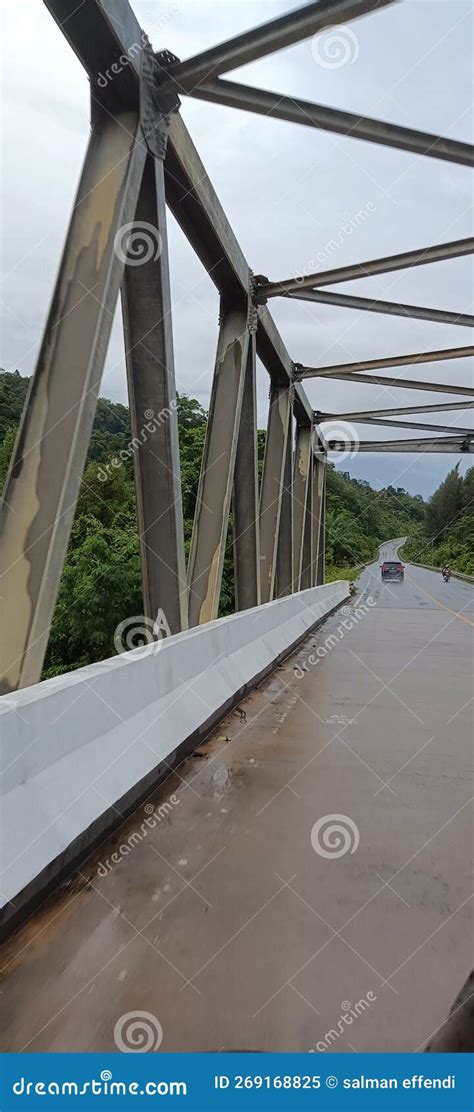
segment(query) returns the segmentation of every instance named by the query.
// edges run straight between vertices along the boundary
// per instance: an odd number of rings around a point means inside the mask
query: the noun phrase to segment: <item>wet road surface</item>
[[[450,610],[469,623],[474,620],[474,584],[452,577],[449,583],[445,583],[440,572],[436,572],[409,564],[404,564],[406,570],[403,584],[393,581],[381,582],[379,565],[385,560],[399,560],[398,547],[401,541],[391,541],[381,546],[379,561],[363,572],[359,580],[359,586],[366,588],[368,583],[379,604],[386,608],[409,609],[421,608]]]
[[[234,1049],[288,1051],[411,1051],[422,1047],[443,1019],[472,965],[470,856],[472,836],[472,643],[474,595],[472,585],[407,565],[404,584],[380,582],[379,562],[396,556],[393,541],[373,566],[363,572],[355,600],[327,620],[202,746],[3,949],[2,1007],[6,1023],[2,1049],[38,1051],[104,1051],[126,1044],[129,1012],[151,1013],[143,1022],[152,1045],[165,1051]]]

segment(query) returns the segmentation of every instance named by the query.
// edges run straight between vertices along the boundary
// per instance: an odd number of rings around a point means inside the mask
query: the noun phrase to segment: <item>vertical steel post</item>
[[[136,220],[137,252],[141,241],[142,253],[132,257],[126,268],[122,290],[123,317],[141,553],[144,606],[145,615],[154,620],[160,608],[165,612],[172,634],[187,627],[187,597],[174,362],[163,161],[148,155],[137,205]]]
[[[293,483],[293,436],[292,421],[290,420],[285,458],[285,464],[281,502],[281,507],[278,542],[275,592],[276,598],[291,594],[293,590],[293,495],[292,491]]]
[[[303,536],[303,544],[302,563],[299,589],[304,590],[313,586],[314,557],[313,546],[314,539],[313,516],[313,453],[311,448],[309,456],[308,467],[308,479]]]
[[[304,562],[303,558],[304,542],[310,470],[310,461],[312,446],[312,428],[298,424],[296,432],[293,484],[293,533],[294,571],[293,590],[298,592],[301,588],[301,579]]]
[[[312,514],[311,518],[312,538],[312,557],[311,586],[317,585],[317,566],[320,525],[320,470],[318,457],[313,451],[312,460],[312,476],[311,480],[312,494]]]
[[[249,342],[247,306],[230,308],[222,304],[219,335],[206,436],[203,454],[188,569],[189,601],[189,625],[194,626],[217,618],[233,481]]]
[[[260,544],[258,514],[258,472],[256,394],[256,336],[254,332],[249,338],[248,351],[242,402],[241,416],[234,472],[233,505],[235,595],[236,611],[244,610],[260,604]]]
[[[89,442],[109,336],[124,265],[120,239],[122,227],[133,219],[145,160],[145,151],[136,113],[128,111],[114,117],[106,115],[97,118],[91,135],[34,377],[29,390],[5,488],[0,527],[0,564],[2,571],[2,606],[0,652],[0,692],[7,692],[39,680]]]
[[[274,596],[275,579],[282,496],[292,400],[292,387],[272,384],[271,388],[263,473],[260,500],[261,589],[261,603],[271,601]]]
[[[316,585],[324,585],[325,571],[325,519],[326,499],[325,495],[326,479],[326,458],[319,453],[314,455],[313,466],[314,470],[313,499],[314,544],[316,553]]]
[[[327,476],[326,471],[326,464],[324,469],[321,523],[318,551],[318,583],[323,585],[325,581],[326,549],[326,480]]]

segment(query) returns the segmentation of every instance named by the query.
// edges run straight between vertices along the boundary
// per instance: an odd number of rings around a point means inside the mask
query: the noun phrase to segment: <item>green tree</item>
[[[453,569],[470,575],[474,574],[474,468],[470,468],[463,477],[459,475],[459,465],[451,471],[432,497],[427,507],[422,523],[412,530],[404,550],[405,558],[440,567],[448,563]]]
[[[443,538],[446,531],[458,518],[463,508],[463,481],[459,474],[459,463],[449,473],[446,478],[433,495],[428,504],[426,515],[426,524],[428,532],[432,538]]]
[[[114,653],[114,630],[126,618],[140,617],[143,611],[139,545],[134,486],[134,452],[131,443],[129,411],[126,406],[99,397],[92,435],[58,596],[45,665],[45,677],[105,658]],[[326,529],[328,569],[352,566],[376,556],[379,542],[411,532],[424,520],[424,503],[399,488],[375,492],[368,483],[356,480],[330,466],[327,470],[327,514]],[[196,399],[178,394],[178,429],[180,450],[185,546],[189,550],[207,420],[207,413]],[[3,485],[29,382],[16,373],[0,373],[0,398],[3,404],[0,440],[0,481]],[[231,514],[225,552],[219,614],[226,614],[234,610],[233,523]],[[463,524],[459,534],[460,557],[467,562],[473,518]],[[261,477],[265,446],[265,430],[257,430],[258,469]],[[462,485],[463,508],[472,496],[474,475],[471,471]]]
[[[13,450],[16,437],[16,427],[9,427],[6,432],[3,439],[0,443],[0,493],[3,489],[10,461]]]
[[[12,373],[0,371],[0,441],[4,440],[7,430],[11,427],[17,428],[23,407],[30,379],[20,376],[18,370]]]

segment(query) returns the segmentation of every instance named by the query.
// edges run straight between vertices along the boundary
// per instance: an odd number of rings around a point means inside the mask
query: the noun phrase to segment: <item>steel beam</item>
[[[360,310],[427,321],[470,327],[474,327],[474,316],[465,314],[373,299],[344,294],[315,290],[305,290],[297,293],[293,292],[283,295],[287,298],[313,302],[349,309]]]
[[[360,419],[355,423],[360,423],[373,426],[378,426],[400,428],[409,428],[424,431],[434,431],[440,433],[451,433],[454,435],[465,436],[474,435],[471,429],[462,427],[446,426],[438,424],[421,422],[416,422],[408,420],[401,420],[379,419],[367,417]]]
[[[426,438],[418,440],[414,438],[396,441],[364,441],[351,443],[334,441],[329,443],[329,452],[335,452],[342,451],[367,452],[421,453],[425,452],[472,453],[474,449],[474,442],[472,438],[474,434],[470,434],[467,438],[455,437]]]
[[[281,597],[292,594],[293,589],[293,434],[292,423],[290,423],[287,440],[282,494],[277,553],[275,596]]]
[[[303,548],[302,563],[300,579],[300,590],[306,590],[313,586],[314,559],[313,550],[313,540],[314,536],[313,519],[313,465],[314,457],[311,449],[309,458],[308,475],[308,482],[305,511],[304,519],[303,538]]]
[[[147,39],[138,22],[128,0],[83,0],[79,3],[75,0],[44,0],[45,5],[53,16],[63,34],[89,75],[92,98],[112,109],[138,104],[138,80],[142,72],[145,45]]]
[[[188,91],[191,96],[209,102],[224,105],[310,127],[344,135],[348,137],[404,150],[408,152],[469,166],[474,165],[474,150],[469,144],[400,126],[293,97],[217,78],[201,81],[199,86]]]
[[[308,496],[308,491],[310,487],[310,479],[312,447],[312,429],[297,425],[294,460],[293,485],[293,541],[294,567],[293,590],[296,592],[302,589],[301,584],[302,573],[304,565],[304,546]]]
[[[123,255],[114,246],[115,237],[134,216],[145,159],[137,117],[133,112],[114,118],[105,116],[91,134],[35,374],[25,405],[5,489],[0,535],[0,564],[3,569],[0,672],[3,692],[35,683],[39,680],[89,442],[111,326],[124,266]]]
[[[165,183],[167,204],[221,295],[230,300],[248,296],[251,280],[248,264],[182,118],[174,112],[169,118],[169,133],[165,163]],[[134,97],[138,103],[140,77],[142,73],[147,37],[138,22],[128,0],[85,0],[78,4],[76,0],[43,0],[90,76],[92,93],[100,99],[111,98],[111,103],[129,103]],[[272,379],[288,383],[292,379],[293,364],[275,324],[268,311],[263,306],[258,313],[257,352]],[[295,386],[295,403],[309,424],[312,419],[312,409],[302,385]],[[128,58],[119,73],[110,72],[111,63],[122,56]],[[109,68],[109,78],[105,90],[100,83],[105,77]]]
[[[311,479],[312,489],[312,501],[311,505],[312,511],[311,523],[312,531],[312,561],[311,586],[317,585],[318,551],[321,507],[320,500],[320,491],[318,488],[318,482],[320,482],[321,462],[321,458],[313,452],[312,465],[312,475]],[[318,431],[316,426],[316,433]]]
[[[169,137],[165,165],[166,199],[173,214],[221,294],[230,300],[249,294],[252,287],[251,272],[195,147],[180,116],[174,114],[170,119]],[[265,305],[258,308],[257,335],[257,353],[275,384],[288,385],[293,377],[293,363],[272,317]],[[294,391],[295,410],[301,423],[312,424],[312,408],[302,386],[298,384]]]
[[[396,407],[379,410],[356,411],[343,413],[315,411],[315,421],[319,422],[340,420],[343,421],[363,421],[368,418],[381,418],[393,415],[438,412],[460,410],[465,410],[474,408],[474,400],[469,401],[435,404],[404,407]]]
[[[247,322],[247,307],[229,309],[222,304],[218,345],[196,506],[188,568],[189,600],[189,625],[194,626],[214,620],[218,614],[221,583],[232,491],[249,341]]]
[[[301,289],[319,287],[423,265],[464,256],[474,253],[474,237],[459,240],[410,251],[391,256],[310,274],[297,276],[278,282],[269,283],[261,281],[259,285],[259,296],[265,299]]]
[[[307,378],[328,376],[361,371],[427,363],[469,357],[474,355],[474,346],[460,347],[410,354],[371,359],[323,367],[322,368],[301,366],[297,364],[295,370],[295,376],[300,380]]]
[[[233,508],[235,594],[236,611],[245,610],[260,604],[260,543],[258,519],[258,468],[257,445],[256,382],[256,350],[255,333],[249,339],[239,432],[234,472]]]
[[[327,480],[325,467],[323,479],[322,506],[320,524],[320,530],[318,546],[318,584],[324,585],[325,581],[326,551],[326,492]]]
[[[300,425],[311,427],[313,419],[313,408],[302,385],[294,382],[294,364],[289,355],[273,319],[266,306],[259,306],[257,312],[257,352],[270,377],[272,384],[287,386],[292,385],[293,405],[294,415]]]
[[[420,380],[414,380],[398,378],[393,379],[388,376],[385,376],[348,373],[342,374],[335,374],[331,377],[336,380],[340,380],[352,382],[353,384],[362,382],[374,385],[381,385],[396,388],[420,390],[431,392],[441,392],[472,397],[473,391],[473,387],[466,387],[441,383],[424,382]]]
[[[242,66],[287,47],[321,31],[327,27],[343,23],[393,2],[393,0],[316,0],[226,41],[182,62],[173,64],[166,71],[166,79],[174,81],[180,91],[192,90],[203,79],[208,79]]]
[[[172,634],[187,628],[187,596],[174,362],[163,163],[148,156],[136,211],[137,226],[145,227],[143,243],[144,258],[140,265],[126,265],[122,293],[123,319],[141,552],[144,610],[146,616],[154,620],[160,608],[164,611]]]
[[[272,384],[271,389],[260,500],[261,595],[262,604],[271,601],[274,596],[277,555],[281,511],[281,507],[292,402],[291,388]]]
[[[326,459],[319,454],[314,454],[313,465],[313,526],[314,530],[313,541],[313,546],[315,553],[315,585],[320,585],[324,583],[325,573],[325,498],[326,476]]]
[[[250,285],[250,270],[202,162],[180,115],[174,113],[170,118],[169,136],[165,162],[165,183],[167,203],[174,216],[221,295],[230,301],[234,298],[241,298],[243,293],[248,296]]]

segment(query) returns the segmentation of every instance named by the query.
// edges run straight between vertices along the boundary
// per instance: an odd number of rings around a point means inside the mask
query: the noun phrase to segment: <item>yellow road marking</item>
[[[459,619],[474,628],[474,622],[448,606],[429,593],[417,580],[410,576],[409,577],[412,582],[429,598],[433,601],[441,608],[445,609]]]

